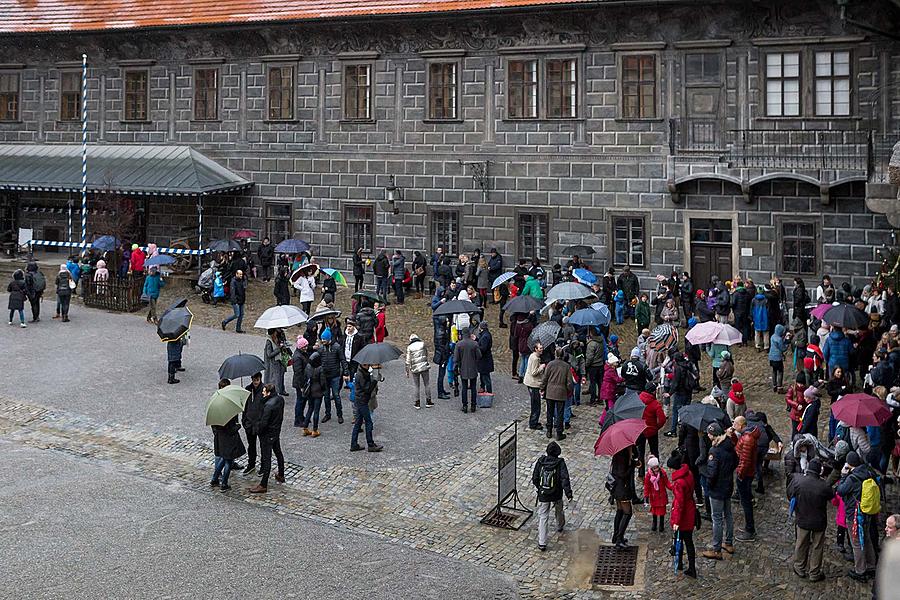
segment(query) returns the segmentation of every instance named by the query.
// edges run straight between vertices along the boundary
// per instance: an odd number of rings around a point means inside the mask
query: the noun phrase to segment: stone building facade
[[[710,3],[700,20],[696,3],[621,3],[366,19],[59,34],[12,34],[0,36],[0,76],[16,82],[17,114],[0,123],[0,144],[80,143],[80,123],[71,116],[73,62],[85,51],[89,64],[87,100],[90,144],[188,145],[254,183],[252,190],[204,199],[204,239],[226,236],[239,228],[306,239],[322,262],[347,269],[353,248],[429,250],[440,244],[454,252],[495,247],[508,259],[538,257],[549,264],[567,259],[562,248],[572,244],[592,245],[594,270],[628,264],[643,277],[685,269],[699,276],[746,274],[763,281],[775,273],[812,279],[824,272],[861,283],[878,272],[881,245],[891,243],[892,229],[884,216],[867,209],[867,198],[880,182],[878,140],[900,130],[900,42],[847,23],[833,1],[786,2],[768,1]],[[196,222],[196,198],[134,195],[142,213],[139,235],[163,245]],[[65,195],[35,191],[0,192],[38,237],[61,226],[65,216],[45,209],[65,206]],[[900,12],[887,1],[851,2],[852,13],[883,30],[900,32]],[[395,203],[385,200],[391,186],[399,188]]]

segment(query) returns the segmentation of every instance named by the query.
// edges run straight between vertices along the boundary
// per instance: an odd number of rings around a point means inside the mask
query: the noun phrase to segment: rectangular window
[[[460,245],[459,212],[455,211],[432,211],[430,214],[430,246],[434,248],[442,247],[446,255],[455,256],[459,253]]]
[[[547,83],[547,118],[575,118],[577,114],[577,61],[573,59],[554,59],[546,61]]]
[[[81,87],[82,73],[75,71],[62,71],[60,74],[59,86],[60,84],[60,113],[59,117],[61,121],[78,121],[81,117],[82,94]]]
[[[508,62],[508,116],[512,119],[532,119],[538,117],[538,60],[514,60]]]
[[[851,109],[850,98],[851,94],[850,51],[823,51],[815,53],[815,115],[820,116],[849,116]]]
[[[124,120],[129,121],[148,121],[149,88],[149,72],[146,70],[131,70],[124,73],[125,86],[124,111]]]
[[[0,73],[0,121],[19,121],[19,90],[20,78],[18,73]]]
[[[219,71],[215,68],[204,68],[194,70],[194,119],[199,121],[214,120],[218,118],[217,110],[218,106],[218,77]]]
[[[771,53],[766,55],[766,115],[775,117],[786,116],[800,116],[800,54],[796,52],[787,52],[785,53]]]
[[[275,244],[292,237],[292,205],[288,203],[267,202],[265,206],[265,235]]]
[[[809,222],[782,222],[781,226],[782,240],[781,270],[784,274],[797,275],[814,275],[818,274],[817,263],[817,251],[816,224]]]
[[[436,120],[452,120],[457,118],[457,63],[453,62],[446,63],[430,63],[429,68],[428,92],[429,96],[428,109],[428,118]]]
[[[549,259],[549,216],[544,213],[520,213],[518,217],[519,245],[519,257],[529,259],[536,258],[545,262]]]
[[[721,63],[719,54],[715,53],[691,53],[685,55],[685,83],[689,85],[706,83],[713,84],[719,84],[721,81],[720,77]]]
[[[343,206],[343,247],[345,252],[352,253],[358,248],[362,248],[365,253],[372,253],[375,246],[374,236],[375,222],[374,206],[370,205],[348,205]]]
[[[646,256],[645,221],[643,217],[616,217],[612,218],[613,230],[614,266],[628,266],[642,268],[646,266]]]
[[[289,65],[269,66],[267,79],[268,85],[268,120],[276,121],[293,119],[294,97],[294,67]]]
[[[656,118],[656,57],[652,55],[627,55],[622,58],[622,117],[628,119]]]
[[[344,68],[344,119],[352,121],[367,121],[372,119],[371,104],[371,97],[372,89],[371,72],[372,66],[368,64],[346,64]]]

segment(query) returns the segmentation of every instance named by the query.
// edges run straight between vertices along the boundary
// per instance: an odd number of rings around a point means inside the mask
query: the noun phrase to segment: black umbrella
[[[176,341],[185,335],[189,331],[193,319],[193,315],[187,307],[180,307],[169,310],[160,317],[157,328],[157,332],[160,339],[164,342]]]
[[[574,246],[569,246],[563,249],[562,254],[565,256],[572,256],[576,255],[581,256],[591,255],[595,254],[595,250],[591,247],[583,245],[572,245]]]
[[[242,250],[240,244],[234,240],[231,239],[227,240],[215,240],[209,244],[208,249],[211,252],[223,252],[238,251]]]
[[[365,346],[352,357],[353,361],[361,365],[366,364],[371,365],[384,363],[395,360],[404,354],[401,350],[392,344],[388,343],[373,343]]]
[[[643,418],[643,412],[646,407],[636,391],[628,389],[624,393],[615,400],[613,408],[607,412],[602,429],[603,431],[616,422],[627,419],[639,419]]]
[[[188,302],[188,298],[180,298],[172,303],[169,307],[164,310],[162,314],[164,315],[169,312],[176,309],[185,307]]]
[[[709,404],[701,403],[695,403],[681,408],[678,412],[678,419],[680,423],[690,426],[702,433],[711,423],[723,420],[726,415],[720,408]]]
[[[822,320],[829,324],[849,329],[861,329],[867,327],[869,323],[869,317],[864,312],[852,305],[845,303],[840,303],[825,311]]]
[[[353,298],[363,299],[363,298],[372,300],[374,302],[384,302],[384,299],[376,293],[372,291],[366,290],[361,291],[357,292],[352,295]]]
[[[220,367],[218,373],[220,379],[235,379],[243,377],[249,377],[257,373],[262,372],[265,368],[262,359],[252,354],[239,354],[230,357],[225,360]]]
[[[533,350],[534,346],[538,341],[545,348],[556,341],[559,332],[561,328],[559,324],[554,321],[547,321],[534,328],[528,338],[528,347]]]
[[[451,300],[441,305],[433,312],[433,316],[475,313],[479,312],[480,310],[475,304],[467,300]]]
[[[538,300],[531,296],[517,296],[509,301],[503,306],[503,310],[508,314],[525,314],[539,311],[543,308],[543,304]]]

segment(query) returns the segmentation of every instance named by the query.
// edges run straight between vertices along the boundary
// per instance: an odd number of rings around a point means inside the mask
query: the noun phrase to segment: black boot
[[[614,544],[618,544],[619,536],[620,524],[624,513],[619,509],[617,509],[615,514],[614,523],[613,535],[611,541]]]
[[[659,532],[664,532],[665,524],[665,516],[660,516],[659,519]]]
[[[627,542],[625,538],[625,533],[632,516],[632,513],[624,513],[619,524],[618,543],[617,541],[616,548],[623,549],[628,547]]]
[[[167,383],[170,384],[176,384],[180,382],[180,380],[176,379],[174,374],[169,374]]]

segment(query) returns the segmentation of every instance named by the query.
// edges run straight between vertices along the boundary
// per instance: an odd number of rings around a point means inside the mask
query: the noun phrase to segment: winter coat
[[[732,310],[735,318],[745,318],[749,316],[751,308],[752,296],[751,292],[741,285],[732,295],[731,300]]]
[[[629,301],[637,296],[640,290],[640,285],[637,276],[633,273],[630,272],[626,273],[623,272],[619,277],[617,282],[619,290],[623,292],[626,301]]]
[[[375,324],[374,337],[376,342],[379,343],[383,342],[388,333],[386,325],[386,313],[382,310],[375,313]]]
[[[214,439],[214,456],[226,459],[234,460],[244,455],[246,450],[239,434],[240,427],[238,423],[238,419],[236,415],[224,426],[213,425],[212,428]]]
[[[377,319],[374,310],[368,306],[358,311],[356,317],[357,329],[362,338],[368,342],[374,339],[374,331],[377,324]]]
[[[447,328],[436,323],[434,329],[434,349],[433,362],[438,365],[445,364],[450,357],[450,351],[449,347],[450,341],[449,333],[447,332]],[[434,320],[437,321],[436,317]]]
[[[262,393],[263,386],[262,382],[255,389],[252,383],[244,388],[251,393],[246,402],[241,421],[244,428],[247,434],[258,434],[258,422],[262,414],[262,408],[263,404]]]
[[[716,303],[714,308],[716,315],[723,316],[727,316],[731,311],[731,298],[727,292],[720,292],[716,297]]]
[[[258,255],[261,267],[272,266],[274,263],[274,257],[275,253],[273,244],[269,243],[270,244],[261,244],[258,249]]]
[[[827,528],[827,505],[835,496],[834,489],[818,476],[813,474],[794,474],[789,481],[787,488],[787,497],[795,500],[794,513],[795,523],[799,528],[810,531],[820,531],[824,532]]]
[[[491,283],[498,277],[502,274],[503,266],[503,259],[501,255],[497,252],[496,256],[491,255],[488,259],[488,270]]]
[[[670,520],[673,527],[677,525],[680,531],[693,531],[695,527],[696,508],[694,502],[694,478],[688,464],[683,464],[671,474],[671,485],[673,492],[673,499]]]
[[[770,345],[768,357],[769,361],[779,362],[783,361],[784,356],[788,349],[787,344],[784,338],[785,330],[785,326],[779,323],[775,327],[774,335],[770,339]]]
[[[733,361],[723,359],[720,366],[717,370],[717,375],[720,381],[726,386],[734,376],[735,369]]]
[[[644,479],[643,494],[649,501],[650,511],[653,516],[665,516],[668,503],[668,496],[667,489],[672,489],[668,476],[665,470],[660,467],[655,488],[651,478],[651,470],[647,469]]]
[[[738,439],[735,449],[738,459],[737,476],[742,479],[752,479],[756,473],[758,450],[758,441],[762,432],[758,427],[749,427],[743,431]]]
[[[291,304],[289,279],[281,275],[277,275],[274,284],[273,293],[276,299],[277,305],[286,305]]]
[[[318,351],[321,359],[321,364],[323,373],[328,380],[340,376],[344,373],[345,367],[345,359],[342,346],[338,343],[333,343],[323,344]]]
[[[624,379],[620,376],[615,368],[611,364],[606,364],[604,370],[600,393],[600,399],[608,403],[616,401],[616,389],[618,385],[624,383]]]
[[[647,302],[639,301],[635,308],[635,319],[639,329],[648,328],[651,320],[650,306]]]
[[[315,300],[315,278],[311,276],[300,276],[293,285],[299,292],[299,302],[311,302]]]
[[[325,392],[328,387],[328,380],[322,367],[321,356],[318,351],[310,355],[305,371],[305,377],[309,384],[309,390],[307,396],[310,399],[316,399],[324,397]],[[360,388],[356,388],[357,394]]]
[[[647,438],[654,436],[666,425],[667,418],[662,406],[654,395],[648,392],[641,392],[639,396],[645,406],[642,417],[646,425],[643,435]]]
[[[828,336],[825,344],[822,349],[823,353],[823,358],[831,371],[838,366],[842,367],[845,372],[848,370],[852,348],[852,342],[840,331],[832,331]]]
[[[144,251],[138,248],[131,252],[130,259],[130,268],[133,272],[138,274],[142,273],[144,269],[144,265],[146,258]]]
[[[475,379],[478,375],[478,361],[481,356],[481,351],[477,343],[469,337],[460,340],[456,345],[453,356],[456,367],[456,371],[462,379]]]
[[[589,369],[603,366],[606,358],[604,345],[594,337],[587,342],[585,350],[585,368]]]
[[[417,338],[409,344],[406,351],[406,356],[405,360],[406,368],[409,373],[421,373],[430,369],[430,363],[428,362],[427,351],[425,344],[421,339]]]
[[[391,262],[391,274],[394,279],[402,282],[405,278],[405,257],[401,254],[392,256]]]
[[[275,344],[271,339],[267,339],[264,350],[264,363],[265,369],[263,373],[263,380],[266,384],[271,383],[276,386],[276,391],[283,391],[284,377],[286,370],[285,366],[281,361],[281,350],[280,346]]]
[[[261,415],[259,423],[259,438],[276,440],[280,435],[284,414],[284,398],[276,393],[266,398],[261,411]]]
[[[554,401],[565,402],[574,387],[574,383],[571,373],[571,369],[568,363],[560,359],[555,359],[546,365],[540,388],[544,394],[545,399]]]
[[[533,468],[532,481],[533,485],[538,488],[540,484],[540,475],[543,467],[559,469],[559,484],[553,492],[542,493],[538,490],[537,497],[538,502],[555,502],[561,500],[564,492],[566,497],[571,499],[573,495],[571,487],[570,479],[565,460],[559,457],[544,455],[537,460]]]
[[[709,309],[705,300],[697,298],[694,307],[694,314],[700,323],[706,322],[714,320],[714,312]]]
[[[476,271],[476,287],[479,289],[486,289],[490,287],[491,281],[488,269],[483,267],[479,266]]]
[[[707,479],[709,497],[719,500],[730,501],[734,486],[733,476],[738,464],[738,458],[732,440],[727,436],[723,436],[718,442],[713,444],[706,464],[705,475]]]
[[[711,344],[706,352],[710,356],[711,362],[711,366],[716,369],[717,369],[721,366],[723,361],[722,356],[722,352],[728,350],[728,346],[721,344]]]
[[[525,355],[530,354],[531,350],[528,344],[528,338],[533,330],[534,328],[534,323],[529,320],[524,322],[519,322],[516,327],[516,337],[518,341],[518,350],[521,355]]]
[[[768,303],[765,297],[762,293],[757,293],[751,303],[751,311],[754,328],[755,331],[768,331],[769,327],[769,320]]]
[[[530,388],[536,388],[538,389],[542,387],[542,382],[545,369],[545,365],[540,362],[540,356],[536,353],[532,353],[528,358],[526,365],[526,369],[523,379],[523,384]]]
[[[56,292],[58,296],[72,296],[72,290],[68,282],[73,281],[69,272],[60,272],[55,279]]]
[[[544,297],[543,291],[540,285],[540,281],[534,278],[528,277],[524,288],[520,291],[519,295],[524,296],[531,296],[538,300],[543,301]]]
[[[664,305],[660,312],[660,319],[665,323],[674,323],[678,321],[678,309],[675,307],[669,307],[668,305]]]
[[[804,393],[807,386],[802,384],[794,383],[788,390],[785,396],[786,403],[790,410],[790,421],[799,421],[806,406],[806,401]]]
[[[305,370],[309,360],[308,355],[302,350],[296,349],[292,356],[292,371],[293,373],[291,386],[297,390],[301,390],[305,388],[307,381]]]
[[[376,277],[385,277],[389,275],[390,267],[390,260],[383,251],[376,258],[373,264],[373,272]]]
[[[363,279],[365,272],[365,264],[363,258],[358,253],[354,253],[352,258],[353,264],[353,274],[356,279]]]
[[[845,504],[847,521],[848,526],[855,517],[857,505],[861,499],[862,487],[862,483],[867,479],[876,477],[876,472],[864,463],[859,466],[854,468],[850,473],[842,478],[836,488],[836,493],[840,495]]]
[[[166,282],[162,278],[158,271],[157,273],[149,275],[145,278],[142,293],[150,298],[155,300],[159,298],[161,288],[165,286]]]
[[[624,382],[626,388],[636,391],[640,393],[644,391],[648,381],[652,380],[652,376],[646,367],[640,359],[634,358],[624,362],[621,367],[621,372]]]
[[[852,450],[857,452],[861,458],[866,459],[871,450],[871,443],[864,427],[849,427],[849,443]]]
[[[243,305],[246,301],[246,278],[238,279],[236,277],[232,277],[230,284],[230,301],[232,304]]]
[[[24,309],[24,302],[26,298],[26,286],[23,278],[18,278],[12,280],[9,284],[7,289],[9,293],[8,310],[20,310]],[[17,274],[21,277],[20,273]]]
[[[484,329],[480,331],[477,337],[477,341],[481,352],[481,356],[478,362],[478,370],[479,374],[488,374],[494,372],[494,361],[492,351],[492,335],[489,330]]]
[[[805,434],[810,434],[817,438],[818,430],[818,419],[821,406],[821,402],[817,397],[815,400],[808,404],[802,414],[801,420],[801,425],[797,432],[802,435]]]

